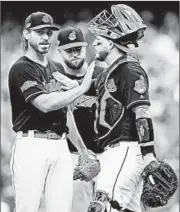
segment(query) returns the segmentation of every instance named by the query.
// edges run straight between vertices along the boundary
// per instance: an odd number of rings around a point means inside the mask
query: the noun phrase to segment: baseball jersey
[[[32,105],[31,101],[41,94],[47,94],[51,92],[57,91],[61,91],[61,84],[55,81],[52,76],[52,73],[58,71],[64,74],[64,70],[62,65],[51,60],[48,60],[48,65],[45,67],[40,64],[35,62],[31,60],[28,57],[24,56],[18,60],[14,63],[10,70],[9,75],[9,86],[10,98],[12,110],[12,117],[13,129],[15,132],[19,131],[36,130],[43,131],[51,130],[56,133],[61,135],[66,129],[66,108],[60,109],[52,112],[44,113]]]
[[[139,139],[135,123],[135,115],[132,111],[132,108],[139,105],[150,105],[149,94],[148,90],[149,88],[149,84],[147,75],[143,69],[140,65],[138,61],[132,58],[123,57],[117,60],[104,72],[98,76],[97,80],[95,85],[97,94],[98,95],[96,105],[96,118],[95,125],[96,139],[99,147],[103,148],[108,145],[114,143],[121,141],[138,141]]]
[[[94,86],[92,86],[90,90],[75,100],[70,106],[73,113],[77,128],[87,148],[91,150],[96,153],[100,153],[100,149],[98,149],[97,144],[95,141],[94,123],[95,119],[95,109],[96,93],[94,89],[93,90]],[[95,66],[95,68],[92,79],[93,77],[94,81],[103,70],[104,69],[98,66]],[[69,148],[71,152],[77,152],[77,150],[73,144],[68,140],[68,142]],[[83,79],[83,76],[80,77],[72,75],[66,74],[69,78],[74,79],[80,81]]]

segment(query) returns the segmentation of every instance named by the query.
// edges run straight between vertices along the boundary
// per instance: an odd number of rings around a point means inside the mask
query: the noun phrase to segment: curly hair
[[[22,35],[21,40],[21,44],[24,52],[26,52],[28,49],[28,40],[23,36],[25,35]]]

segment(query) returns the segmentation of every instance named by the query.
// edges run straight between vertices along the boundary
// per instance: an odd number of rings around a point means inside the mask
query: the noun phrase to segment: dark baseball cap
[[[68,26],[64,28],[59,31],[57,38],[58,43],[58,47],[61,49],[65,49],[81,46],[86,46],[88,45],[84,38],[82,31],[79,28]]]
[[[54,25],[53,20],[53,19],[49,14],[42,12],[38,12],[40,11],[33,13],[28,16],[25,21],[25,29],[30,29],[35,30],[43,28],[49,28],[56,31],[60,30],[60,28]]]

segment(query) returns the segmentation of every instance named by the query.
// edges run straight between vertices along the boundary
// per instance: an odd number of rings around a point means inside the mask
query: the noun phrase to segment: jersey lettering
[[[30,88],[35,86],[39,84],[35,81],[31,81],[29,80],[25,82],[24,83],[20,88],[22,92],[23,92],[29,89]]]
[[[74,101],[70,106],[71,110],[73,111],[77,109],[79,108],[77,107],[83,107],[87,108],[85,107],[91,108],[94,103],[95,103],[96,99],[96,97],[92,96],[83,95],[81,96]]]
[[[136,120],[140,118],[151,118],[151,116],[149,106],[145,105],[140,105],[142,106],[138,106],[134,108],[131,109],[135,112],[136,116]]]

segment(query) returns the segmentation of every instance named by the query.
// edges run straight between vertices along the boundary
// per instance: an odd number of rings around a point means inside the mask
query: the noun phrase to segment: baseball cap
[[[38,12],[40,11],[36,12],[35,12],[31,14],[26,18],[25,23],[25,29],[30,29],[35,30],[43,28],[49,28],[53,30],[58,31],[60,28],[54,25],[53,20],[53,19],[49,14],[42,12]]]
[[[84,38],[82,31],[79,28],[68,26],[64,28],[59,31],[57,38],[58,43],[58,47],[61,49],[65,49],[81,46],[86,46],[88,45]]]

